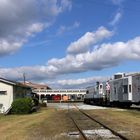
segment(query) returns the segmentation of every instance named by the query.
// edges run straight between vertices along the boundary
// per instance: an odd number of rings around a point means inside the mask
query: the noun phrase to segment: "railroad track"
[[[79,136],[80,134],[79,139],[82,140],[88,140],[87,136],[85,134],[81,128],[79,126],[75,120],[72,116],[70,112],[69,106],[69,102],[68,105],[68,110],[69,116],[75,126],[79,132]]]
[[[82,140],[107,140],[111,139],[116,140],[127,140],[129,139],[125,137],[112,129],[101,122],[97,120],[88,114],[86,113],[82,110],[80,110],[74,103],[73,105],[75,108],[75,112],[73,109],[73,111],[69,109],[69,103],[68,105],[68,110],[69,116],[75,126],[79,132],[79,139]],[[103,130],[107,132],[111,135],[110,137],[102,135],[99,134],[98,131],[93,131],[96,130]],[[92,130],[93,134],[90,133],[90,136],[86,131],[90,130],[89,129]],[[85,125],[82,125],[83,124]]]

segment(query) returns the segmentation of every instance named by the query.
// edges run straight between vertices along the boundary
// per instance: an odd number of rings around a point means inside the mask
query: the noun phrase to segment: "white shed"
[[[31,94],[31,88],[20,83],[14,82],[6,79],[0,78],[0,113],[4,113],[10,108],[12,103],[14,100],[14,99],[18,98],[22,98],[30,94]]]

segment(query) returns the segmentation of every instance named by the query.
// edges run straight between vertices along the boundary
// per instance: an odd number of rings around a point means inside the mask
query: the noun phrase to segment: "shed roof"
[[[24,84],[14,81],[13,81],[3,78],[0,77],[0,82],[6,83],[6,84],[18,86],[28,88],[30,88],[30,86]]]
[[[3,78],[0,77],[0,82],[6,83],[12,85],[16,85],[16,82]]]

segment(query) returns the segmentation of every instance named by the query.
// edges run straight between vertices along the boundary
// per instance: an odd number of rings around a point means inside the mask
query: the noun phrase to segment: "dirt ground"
[[[47,107],[49,108],[42,108],[39,112],[28,115],[12,115],[4,116],[0,115],[0,140],[74,140],[78,138],[72,136],[70,133],[74,132],[75,133],[77,131],[72,122],[69,118],[68,115],[68,111],[67,109],[59,108],[52,106]],[[88,110],[84,110],[87,112],[98,119],[104,122],[110,127],[125,135],[125,136],[131,140],[139,140],[140,136],[140,112],[138,111],[130,110],[114,109],[108,109],[104,108],[100,109],[95,107],[97,109]]]

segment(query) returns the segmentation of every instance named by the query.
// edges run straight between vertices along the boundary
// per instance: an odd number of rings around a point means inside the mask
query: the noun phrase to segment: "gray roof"
[[[2,78],[0,78],[0,82],[6,83],[12,85],[16,85],[17,82],[16,82]]]

